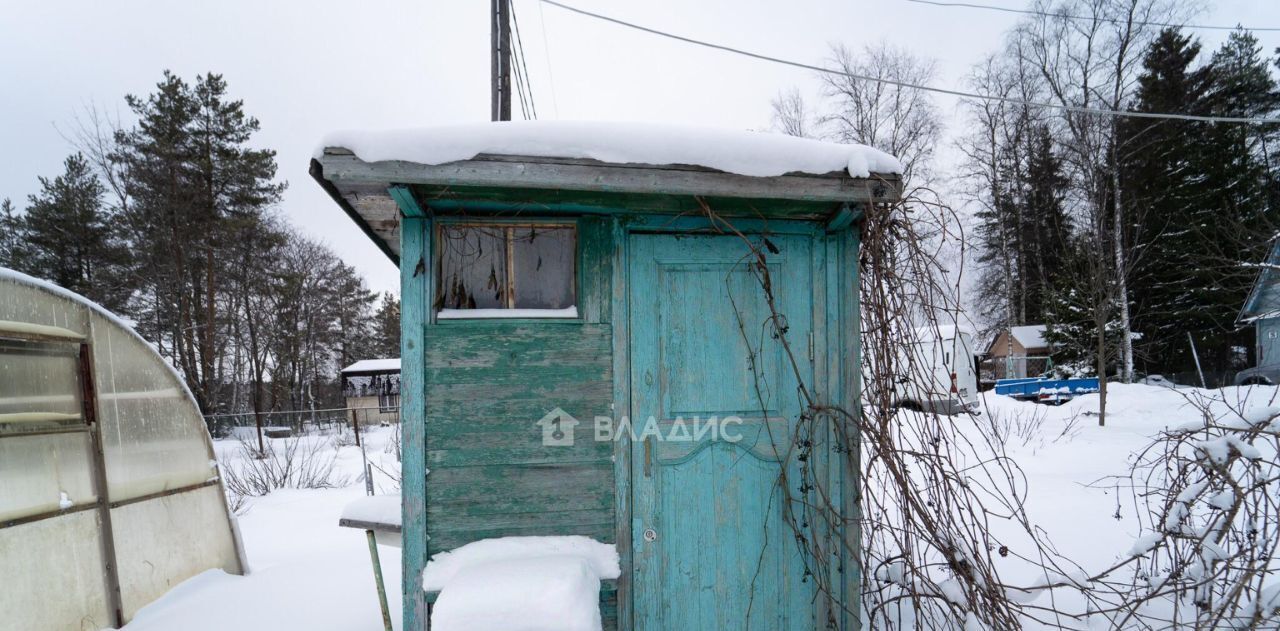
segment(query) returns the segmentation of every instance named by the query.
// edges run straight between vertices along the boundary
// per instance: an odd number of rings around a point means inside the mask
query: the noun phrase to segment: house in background
[[[1052,368],[1049,345],[1045,338],[1046,325],[1028,325],[1012,327],[999,333],[987,347],[983,381],[1010,378],[1024,378],[1038,376]]]
[[[1237,318],[1236,325],[1241,328],[1251,325],[1255,327],[1255,367],[1241,372],[1237,376],[1235,382],[1239,384],[1257,383],[1270,384],[1280,382],[1280,238],[1273,242],[1271,250],[1261,268],[1254,285]]]
[[[351,422],[359,421],[363,425],[399,422],[399,406],[401,362],[399,358],[392,359],[372,359],[358,361],[341,370],[343,395]]]

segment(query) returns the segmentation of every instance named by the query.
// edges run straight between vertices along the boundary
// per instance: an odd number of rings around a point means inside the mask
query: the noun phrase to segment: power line
[[[545,19],[541,3],[538,3],[538,7],[542,37],[543,41],[544,59],[547,71],[548,80],[552,96],[553,113],[556,118],[559,118],[558,101],[552,69],[550,47],[546,32]]]
[[[843,76],[858,80],[879,83],[964,98],[1006,103],[1041,109],[1046,109],[1076,113],[1151,119],[1163,119],[1221,123],[1239,123],[1280,124],[1280,118],[1263,118],[1191,115],[1185,114],[1143,112],[1128,110],[1106,110],[1061,104],[1033,102],[1007,97],[980,94],[856,74],[770,56],[662,31],[578,8],[553,0],[539,0],[544,3],[572,12],[654,35],[703,47],[732,53],[756,59],[808,70],[828,75]]]
[[[524,102],[527,92],[527,110],[524,114],[527,121],[532,113],[532,119],[537,120],[536,106],[532,90],[532,84],[529,78],[517,14],[513,3],[510,10],[516,45],[514,50],[518,53],[516,61],[516,72],[521,88],[522,109],[526,109]]]
[[[1117,18],[1082,16],[1042,11],[1031,9],[1021,9],[964,2],[949,2],[937,0],[905,0],[906,2],[943,7],[968,8],[989,10],[1009,13],[1090,21],[1102,21],[1117,24],[1128,23],[1128,20],[1122,20]],[[1245,27],[1240,26],[1204,25],[1138,21],[1132,21],[1134,25],[1155,26],[1165,28],[1186,28],[1204,30],[1234,30]],[[1280,27],[1259,27],[1245,29],[1250,31],[1269,32],[1280,31]]]

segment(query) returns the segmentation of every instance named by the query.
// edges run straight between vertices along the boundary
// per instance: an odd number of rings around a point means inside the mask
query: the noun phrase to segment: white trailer
[[[973,348],[973,333],[961,326],[949,325],[936,325],[914,329],[912,340],[904,346],[899,362],[899,373],[895,389],[897,404],[902,407],[950,415],[977,412],[978,381]]]

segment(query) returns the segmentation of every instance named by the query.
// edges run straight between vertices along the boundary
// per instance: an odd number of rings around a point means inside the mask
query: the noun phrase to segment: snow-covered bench
[[[479,540],[433,556],[423,572],[423,587],[431,607],[432,631],[449,631],[453,629],[519,631],[600,631],[603,607],[616,607],[616,580],[620,573],[619,560],[615,547],[583,536],[530,536]],[[389,620],[376,544],[402,547],[400,495],[378,495],[358,499],[345,506],[338,525],[364,530],[369,534],[371,558],[387,625]]]

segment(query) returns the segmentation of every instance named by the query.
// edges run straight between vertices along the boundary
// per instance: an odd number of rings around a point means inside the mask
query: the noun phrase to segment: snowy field
[[[143,611],[126,627],[129,631],[208,630],[261,631],[291,629],[314,631],[379,631],[381,626],[364,532],[336,526],[344,504],[363,495],[360,451],[345,437],[321,436],[305,438],[335,460],[334,479],[347,486],[328,489],[286,489],[248,500],[240,509],[239,525],[252,572],[241,578],[213,570],[183,583]],[[1087,569],[1098,569],[1126,556],[1142,532],[1120,481],[1128,472],[1132,456],[1161,431],[1201,419],[1198,402],[1206,402],[1217,413],[1226,415],[1276,404],[1280,394],[1274,387],[1174,390],[1152,386],[1111,384],[1106,427],[1097,427],[1097,395],[1084,396],[1057,408],[1019,402],[987,393],[980,418],[1007,427],[1007,448],[1027,475],[1029,516],[1047,531],[1058,551]],[[366,449],[372,461],[390,473],[396,470],[394,455],[388,449],[395,433],[390,428],[374,429],[366,435]],[[380,551],[394,617],[399,625],[399,549],[382,546]],[[223,439],[215,444],[224,467],[242,457],[240,443]],[[386,474],[374,473],[380,492],[392,491],[395,482]],[[956,417],[952,423],[974,423],[970,417]],[[1012,576],[1015,583],[1034,578]]]

